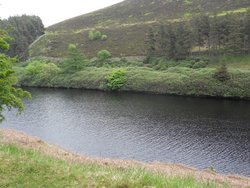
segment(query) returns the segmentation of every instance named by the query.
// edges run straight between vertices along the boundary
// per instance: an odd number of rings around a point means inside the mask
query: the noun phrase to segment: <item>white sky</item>
[[[21,14],[31,15],[35,15],[40,17],[46,27],[64,20],[100,9],[117,3],[124,0],[0,0],[0,18],[3,19],[7,18],[10,16],[23,15]]]

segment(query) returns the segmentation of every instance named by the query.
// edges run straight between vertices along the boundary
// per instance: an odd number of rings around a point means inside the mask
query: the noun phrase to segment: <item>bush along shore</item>
[[[249,187],[249,178],[236,175],[221,175],[209,169],[201,171],[196,169],[179,164],[146,163],[131,161],[84,157],[64,150],[56,146],[50,145],[36,137],[32,137],[18,131],[5,129],[0,129],[0,187],[89,187],[122,187],[126,188],[133,187],[154,187],[158,188],[165,187],[175,188],[190,187],[194,188],[239,187]]]
[[[25,62],[16,64],[14,67],[19,78],[19,86],[42,87],[69,88],[79,88],[100,90],[123,91],[145,92],[149,93],[182,95],[197,96],[222,97],[241,98],[250,99],[250,55],[228,56],[223,56],[214,60],[204,57],[191,57],[184,60],[170,60],[163,58],[152,58],[149,63],[143,63],[144,57],[110,58],[110,53],[104,50],[98,54],[105,53],[101,57],[88,60],[84,54],[80,53],[75,45],[70,44],[68,51],[68,57],[64,59],[42,58],[31,59]]]

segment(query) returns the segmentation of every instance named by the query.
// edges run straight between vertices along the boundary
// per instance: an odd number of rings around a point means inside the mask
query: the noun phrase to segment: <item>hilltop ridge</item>
[[[250,2],[246,0],[192,0],[131,0],[127,0],[120,3],[114,5],[94,12],[69,19],[54,25],[48,27],[48,31],[74,31],[78,29],[87,28],[103,27],[128,24],[148,22],[157,22],[155,21],[164,22],[166,18],[166,20],[173,20],[190,17],[192,13],[192,15],[200,13],[209,13],[229,11],[238,10],[239,12],[242,8],[250,6]]]

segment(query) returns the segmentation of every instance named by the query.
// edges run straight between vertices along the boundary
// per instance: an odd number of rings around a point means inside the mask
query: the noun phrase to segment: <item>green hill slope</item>
[[[32,57],[37,56],[62,57],[66,55],[67,48],[69,43],[77,44],[80,50],[90,57],[94,57],[99,50],[103,49],[107,49],[115,56],[140,56],[145,54],[145,46],[144,42],[146,33],[149,27],[153,25],[168,21],[174,22],[189,19],[193,16],[197,15],[202,12],[212,14],[216,12],[220,15],[224,15],[227,13],[238,13],[245,12],[248,7],[250,7],[250,0],[135,0],[125,0],[125,1],[104,9],[98,11],[73,18],[59,23],[49,27],[45,35],[30,46],[30,54]],[[95,40],[93,41],[88,38],[88,32],[92,30],[97,30],[108,37],[107,40]]]

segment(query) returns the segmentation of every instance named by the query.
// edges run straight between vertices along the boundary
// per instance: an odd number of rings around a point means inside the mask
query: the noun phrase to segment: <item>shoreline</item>
[[[149,91],[144,91],[128,90],[124,90],[122,89],[118,91],[112,91],[105,89],[93,88],[86,88],[68,87],[62,87],[64,86],[57,87],[39,86],[32,86],[20,85],[16,85],[16,87],[25,88],[45,89],[53,89],[72,90],[76,90],[91,91],[95,91],[100,92],[117,94],[122,93],[140,94],[143,95],[167,96],[178,97],[185,97],[197,99],[209,99],[222,100],[241,101],[250,101],[250,97],[231,96],[220,96],[202,95],[197,95],[191,94],[193,95],[184,94],[166,93],[157,92]]]
[[[57,159],[66,161],[71,163],[86,164],[96,164],[102,166],[106,166],[119,169],[132,169],[130,168],[142,169],[158,174],[164,175],[168,177],[187,177],[192,176],[196,179],[200,181],[206,182],[213,181],[220,184],[227,184],[232,187],[250,187],[250,178],[238,175],[231,174],[227,175],[222,175],[210,170],[199,170],[195,168],[180,164],[175,164],[161,163],[157,162],[147,163],[131,160],[125,160],[97,158],[82,156],[78,154],[65,150],[58,146],[52,145],[49,144],[36,137],[26,135],[25,133],[14,130],[0,128],[0,144],[7,144],[16,145],[23,148],[35,150],[52,157]]]

